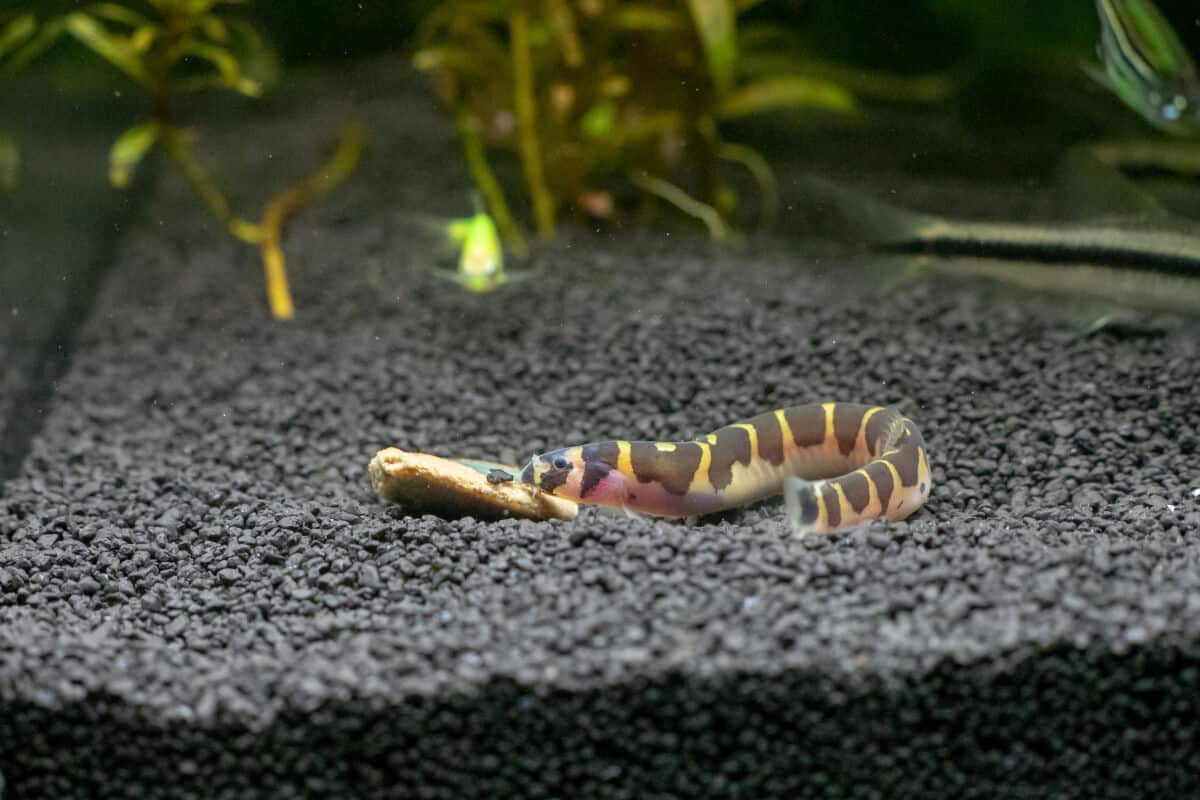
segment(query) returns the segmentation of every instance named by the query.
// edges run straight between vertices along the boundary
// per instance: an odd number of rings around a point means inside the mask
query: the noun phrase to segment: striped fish
[[[1200,311],[1200,228],[1190,221],[1161,219],[1131,220],[1112,219],[1072,223],[991,222],[945,218],[899,208],[814,176],[805,176],[797,181],[824,224],[859,242],[865,240],[876,252],[928,256],[916,264],[920,269],[995,279],[1031,289],[1088,297],[1133,308],[1197,315]]]
[[[1168,22],[1150,0],[1094,0],[1101,27],[1101,39],[1098,50],[1105,71],[1089,70],[1090,74],[1117,94],[1127,105],[1160,130],[1177,135],[1188,135],[1200,132],[1200,81],[1195,63]]]
[[[791,522],[798,533],[840,532],[872,519],[901,520],[920,508],[931,490],[931,476],[922,437],[915,425],[893,408],[846,403],[821,403],[796,406],[767,412],[690,441],[670,442],[611,440],[563,448],[534,456],[520,473],[520,480],[559,497],[661,516],[680,517],[707,514],[741,506],[787,491]]]

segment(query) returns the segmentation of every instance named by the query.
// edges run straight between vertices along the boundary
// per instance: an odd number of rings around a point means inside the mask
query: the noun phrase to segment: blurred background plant
[[[359,155],[361,135],[356,125],[348,128],[331,160],[305,180],[274,197],[265,206],[261,222],[255,223],[235,214],[224,192],[197,157],[194,133],[177,122],[175,107],[180,97],[203,90],[227,90],[255,99],[278,75],[277,59],[252,24],[231,11],[244,0],[147,0],[143,2],[103,2],[85,5],[70,3],[71,10],[46,10],[47,3],[5,16],[0,27],[0,77],[7,78],[19,72],[61,40],[73,39],[122,73],[145,93],[149,101],[147,118],[126,130],[111,146],[108,177],[115,188],[127,188],[139,163],[155,148],[165,154],[212,214],[238,239],[261,247],[270,309],[277,318],[286,319],[295,315],[281,244],[282,228],[286,219],[331,189],[352,171]],[[20,154],[12,138],[0,135],[0,182],[10,186],[16,182]]]
[[[273,313],[283,318],[293,313],[278,236],[286,218],[337,184],[354,167],[362,140],[356,127],[344,135],[336,155],[312,177],[270,201],[258,222],[239,216],[196,154],[195,140],[175,114],[184,96],[209,88],[256,99],[285,64],[318,64],[402,48],[431,79],[459,135],[466,165],[507,247],[519,257],[526,248],[524,229],[551,238],[565,215],[595,220],[664,219],[664,206],[681,210],[702,222],[715,238],[729,239],[754,222],[770,224],[778,204],[772,161],[783,152],[857,157],[839,137],[864,125],[887,126],[897,110],[935,136],[984,135],[997,123],[1053,116],[1062,122],[1046,152],[1139,130],[1140,121],[1083,76],[1082,63],[1095,64],[1100,31],[1095,4],[1086,0],[894,0],[416,0],[407,3],[243,2],[239,0],[123,0],[86,4],[73,0],[26,0],[21,11],[0,12],[0,77],[11,76],[62,40],[72,40],[122,72],[148,98],[146,118],[129,128],[112,148],[109,169],[113,184],[126,187],[146,154],[159,150],[177,168],[207,207],[236,236],[261,248]],[[1200,36],[1195,0],[1157,0],[1185,49],[1197,53]],[[14,185],[22,159],[15,142],[0,130],[0,190]],[[946,171],[988,167],[988,160],[969,150],[958,163],[939,158],[936,167]]]
[[[766,29],[743,33],[739,23],[762,2],[752,0],[448,0],[433,9],[418,28],[415,66],[433,74],[438,92],[453,111],[472,176],[509,245],[523,248],[523,237],[488,157],[491,150],[516,152],[523,180],[521,194],[532,210],[533,226],[541,238],[552,237],[559,214],[568,210],[607,220],[637,208],[648,215],[660,199],[701,220],[715,238],[727,238],[739,201],[722,165],[745,169],[757,184],[759,218],[769,222],[776,209],[775,180],[766,159],[753,148],[723,138],[720,123],[770,109],[805,108],[846,116],[857,113],[856,96],[840,81],[799,71],[794,63],[753,61],[763,47],[772,44]]]

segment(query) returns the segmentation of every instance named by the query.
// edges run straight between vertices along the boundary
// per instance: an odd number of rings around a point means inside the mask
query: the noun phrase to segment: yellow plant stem
[[[185,131],[163,122],[162,147],[209,210],[235,237],[244,242],[259,246],[263,263],[269,306],[274,317],[281,320],[294,318],[295,309],[288,281],[282,245],[283,226],[288,219],[333,189],[354,170],[363,146],[361,126],[351,125],[343,132],[337,149],[329,161],[303,181],[286,189],[266,204],[261,223],[256,224],[234,215],[227,199],[195,157]]]
[[[262,223],[258,226],[268,299],[272,313],[276,319],[291,319],[295,312],[287,276],[282,245],[283,226],[288,219],[336,187],[353,171],[360,157],[362,146],[362,131],[360,126],[352,124],[343,131],[338,147],[330,160],[304,180],[286,189],[265,205]]]
[[[514,82],[514,101],[518,132],[518,146],[531,197],[538,233],[544,239],[552,238],[555,227],[555,209],[553,200],[546,185],[539,141],[536,126],[536,105],[533,81],[533,69],[530,48],[528,19],[524,8],[519,5],[511,13],[509,18],[510,40]]]

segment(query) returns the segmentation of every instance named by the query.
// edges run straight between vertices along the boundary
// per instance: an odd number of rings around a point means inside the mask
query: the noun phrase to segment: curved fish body
[[[1176,135],[1190,135],[1200,132],[1200,82],[1195,63],[1169,23],[1150,0],[1094,0],[1101,25],[1101,39],[1097,49],[1105,70],[1095,75],[1128,105],[1161,131]]]
[[[614,506],[659,516],[682,517],[720,512],[786,492],[790,517],[797,532],[834,533],[874,519],[901,520],[916,511],[929,495],[932,481],[923,440],[916,426],[893,408],[846,403],[821,403],[796,406],[767,412],[692,440],[676,442],[610,440],[563,448],[534,456],[521,472],[519,479],[551,494],[580,502]]]

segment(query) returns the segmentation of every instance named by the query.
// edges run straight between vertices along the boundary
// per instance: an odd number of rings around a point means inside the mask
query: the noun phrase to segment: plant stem
[[[189,184],[212,214],[236,237],[251,244],[257,244],[262,240],[255,225],[235,216],[227,199],[195,157],[187,140],[185,132],[176,127],[168,120],[159,115],[162,128],[161,146],[171,160],[179,169]]]
[[[718,211],[710,205],[692,197],[676,185],[665,180],[645,173],[634,173],[629,177],[633,183],[648,192],[672,204],[685,213],[703,222],[714,240],[723,241],[730,237],[730,232]]]
[[[488,209],[505,241],[518,257],[527,256],[528,249],[524,238],[512,217],[504,197],[502,189],[487,161],[474,117],[465,110],[460,110],[456,116],[457,126],[470,172],[475,183],[483,196]]]
[[[775,223],[778,213],[779,202],[777,184],[772,170],[765,158],[756,150],[748,146],[717,139],[714,143],[717,157],[742,165],[753,175],[762,193],[759,229],[765,230]]]
[[[360,157],[362,146],[362,128],[353,123],[344,130],[335,153],[328,161],[302,181],[284,190],[265,205],[261,224],[257,227],[260,232],[261,252],[270,307],[275,319],[292,319],[295,310],[288,282],[282,245],[283,226],[288,219],[340,184],[354,169]]]
[[[524,8],[518,7],[511,12],[509,20],[514,82],[514,101],[518,130],[518,144],[527,183],[529,187],[538,233],[544,240],[553,237],[555,225],[555,210],[552,198],[546,185],[536,125],[536,110],[527,16]]]

